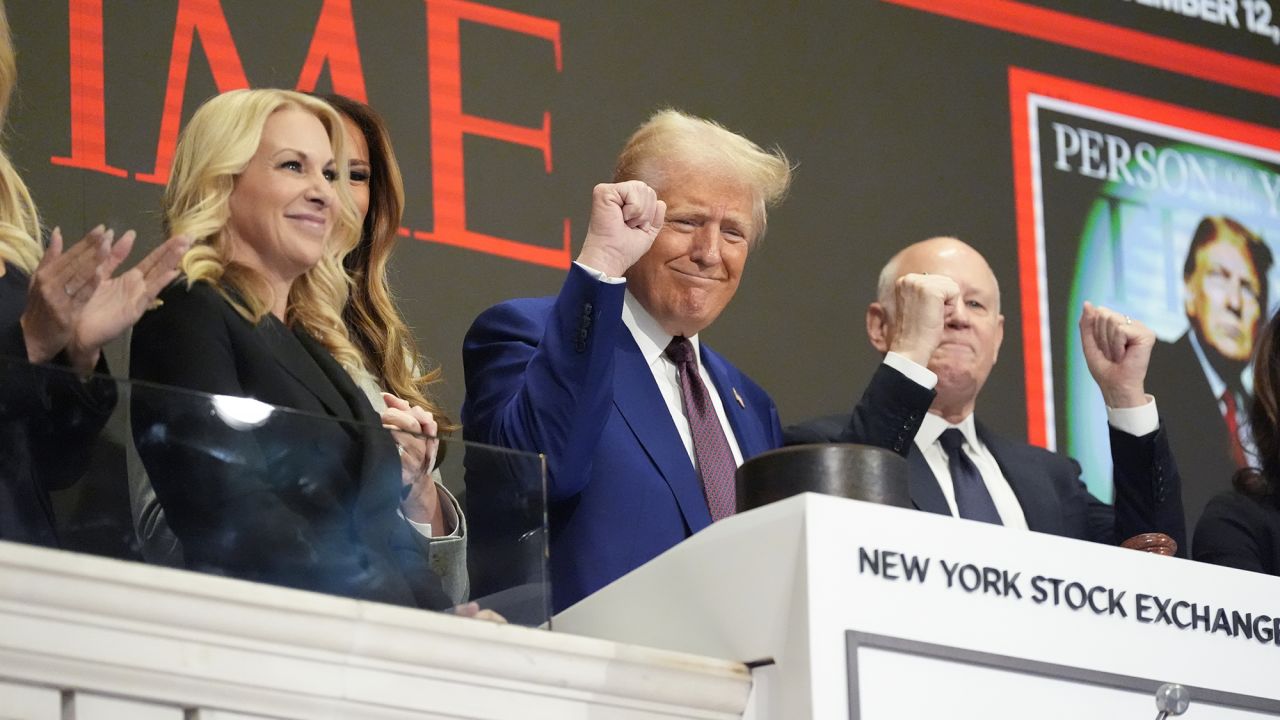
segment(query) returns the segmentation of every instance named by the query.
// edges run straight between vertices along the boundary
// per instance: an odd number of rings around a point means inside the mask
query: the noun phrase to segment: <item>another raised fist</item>
[[[1108,407],[1115,408],[1137,407],[1147,402],[1144,387],[1144,381],[1155,340],[1155,333],[1143,324],[1115,311],[1085,302],[1080,322],[1082,348],[1089,371],[1099,386]]]
[[[960,290],[956,282],[945,275],[910,273],[898,278],[895,284],[893,322],[894,328],[888,349],[905,357],[922,366],[926,366],[942,339],[949,318],[959,300]]]

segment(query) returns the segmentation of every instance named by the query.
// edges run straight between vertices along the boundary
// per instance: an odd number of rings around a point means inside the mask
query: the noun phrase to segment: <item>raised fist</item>
[[[946,275],[910,273],[897,278],[894,293],[894,329],[888,349],[904,356],[922,366],[926,366],[942,339],[949,317],[959,300],[960,290],[956,282]]]
[[[647,252],[663,226],[666,206],[653,189],[640,180],[613,184],[598,184],[593,191],[591,214],[587,234],[577,262],[613,277],[620,277]]]
[[[1155,340],[1155,333],[1143,324],[1115,311],[1085,302],[1080,322],[1082,348],[1089,371],[1099,386],[1108,407],[1115,408],[1137,407],[1146,403],[1144,381]]]

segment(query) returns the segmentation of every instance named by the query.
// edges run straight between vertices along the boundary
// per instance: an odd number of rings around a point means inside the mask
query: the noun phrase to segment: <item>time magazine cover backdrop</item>
[[[1083,299],[1116,304],[1157,327],[1163,353],[1185,333],[1180,268],[1194,224],[1209,214],[1233,216],[1269,244],[1277,242],[1275,120],[1280,109],[1280,38],[1268,2],[1053,1],[861,0],[846,3],[379,0],[8,0],[7,5],[19,54],[19,84],[5,140],[47,223],[76,236],[99,222],[138,229],[149,247],[159,239],[159,197],[178,131],[201,101],[219,91],[247,85],[332,90],[368,101],[387,117],[408,190],[404,237],[393,263],[393,285],[423,348],[445,371],[439,395],[456,416],[462,398],[460,346],[469,322],[485,307],[509,297],[555,293],[581,241],[592,185],[609,178],[615,153],[633,128],[656,108],[672,106],[715,119],[765,145],[779,145],[800,166],[790,198],[770,216],[769,237],[752,254],[738,296],[705,337],[773,394],[785,423],[851,408],[879,359],[866,341],[863,318],[881,265],[902,245],[937,234],[956,234],[986,254],[1002,284],[1006,341],[978,411],[998,431],[1080,454],[1094,492],[1109,497],[1106,452],[1095,440],[1105,421],[1095,391],[1081,374],[1073,322]],[[1221,168],[1205,196],[1122,182],[1138,168],[1140,143],[1158,153]],[[1084,99],[1052,101],[1073,83],[1196,115],[1193,126]],[[1109,137],[1125,143],[1131,153],[1099,173],[1079,171],[1081,149],[1095,151],[1106,161]],[[1195,377],[1153,380],[1164,409]],[[1015,126],[1029,95],[1046,98],[1020,139]],[[1238,179],[1263,173],[1254,203],[1243,209]],[[1071,171],[1054,171],[1056,144],[1077,143]],[[1018,70],[1052,79],[1013,97]],[[1204,437],[1173,437],[1180,455],[1214,442]],[[1225,489],[1230,478],[1214,471],[1187,483]],[[1255,128],[1247,139],[1215,139],[1225,126]],[[62,502],[72,509],[97,486],[90,483]],[[119,460],[118,442],[100,450],[106,464]],[[117,348],[113,368],[126,367]]]

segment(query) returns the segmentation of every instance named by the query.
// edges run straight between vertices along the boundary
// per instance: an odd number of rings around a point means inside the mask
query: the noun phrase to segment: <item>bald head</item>
[[[954,237],[938,236],[912,244],[895,254],[884,266],[878,278],[877,301],[892,315],[894,308],[894,287],[898,278],[909,273],[933,273],[951,276],[947,269],[963,266],[976,271],[984,271],[994,289],[995,304],[993,309],[997,314],[1000,310],[1000,297],[998,281],[984,257],[970,245]]]
[[[887,352],[903,345],[914,346],[922,328],[937,328],[940,319],[943,326],[926,365],[938,376],[936,399],[930,410],[956,423],[973,412],[977,397],[996,362],[1003,337],[1003,317],[1000,313],[1000,294],[997,280],[985,258],[971,246],[953,237],[935,237],[909,246],[898,253],[886,264],[879,277],[877,301],[867,309],[868,337],[879,352]],[[904,294],[904,288],[921,288],[921,275],[946,277],[954,281],[958,295],[941,306],[936,303],[921,303],[916,295]]]

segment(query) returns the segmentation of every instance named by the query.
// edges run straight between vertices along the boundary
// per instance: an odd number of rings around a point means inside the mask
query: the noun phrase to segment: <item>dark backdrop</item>
[[[1280,106],[1275,98],[885,2],[644,1],[636,2],[490,0],[484,4],[558,22],[564,66],[557,72],[552,42],[475,21],[461,23],[461,69],[464,112],[518,125],[536,126],[549,111],[554,167],[548,175],[538,150],[477,136],[465,140],[468,228],[544,248],[560,244],[563,217],[571,220],[574,253],[580,242],[592,185],[609,177],[614,155],[629,132],[655,108],[673,106],[717,120],[759,142],[782,147],[800,168],[790,198],[770,218],[769,237],[751,257],[738,297],[705,337],[774,394],[785,423],[849,408],[878,360],[864,337],[863,316],[880,266],[900,246],[935,234],[957,234],[985,252],[1004,288],[1005,347],[980,407],[985,422],[1016,436],[1026,433],[1007,71],[1013,65],[1272,126]],[[12,0],[7,3],[19,53],[20,87],[10,117],[7,147],[35,194],[47,226],[60,225],[72,236],[99,222],[138,229],[149,245],[158,240],[158,187],[133,177],[153,170],[179,1],[103,2],[106,160],[130,173],[126,178],[54,165],[50,158],[70,153],[72,68],[69,13],[94,11],[94,1]],[[463,399],[460,347],[466,327],[482,309],[508,297],[555,293],[564,270],[427,241],[405,239],[394,260],[394,284],[423,348],[445,368],[441,399],[455,414]],[[353,0],[352,7],[368,100],[388,117],[410,195],[405,225],[428,232],[434,228],[428,63],[447,49],[428,46],[426,15],[434,0]],[[252,85],[296,87],[323,0],[193,0],[190,7],[224,14],[247,79]],[[1122,0],[1085,3],[1045,0],[1029,4],[1071,12],[1269,62],[1280,56],[1272,41]],[[182,118],[217,90],[204,42],[196,41],[188,68]],[[318,88],[328,90],[331,74],[325,67]]]

